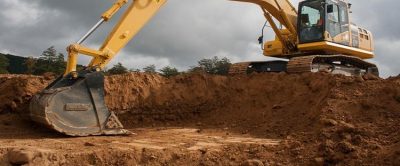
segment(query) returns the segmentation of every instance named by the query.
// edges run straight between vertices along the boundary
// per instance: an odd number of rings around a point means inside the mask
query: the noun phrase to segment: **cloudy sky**
[[[129,68],[141,68],[154,63],[158,68],[171,65],[183,70],[196,64],[197,60],[216,56],[229,58],[234,62],[254,60],[266,60],[258,44],[257,39],[261,32],[261,28],[265,21],[261,11],[256,5],[224,0],[170,0],[157,15],[119,55],[113,60],[111,65],[120,62]],[[53,45],[61,52],[65,53],[65,47],[76,41],[94,24],[98,21],[100,15],[112,4],[114,0],[0,0],[0,52],[26,56],[39,56],[43,50]],[[383,77],[400,74],[400,68],[400,21],[396,21],[400,15],[398,8],[400,1],[396,0],[349,0],[353,5],[353,12],[352,16],[353,22],[372,31],[375,36],[376,58],[370,61],[378,64]],[[113,20],[100,28],[84,45],[94,48],[98,48],[117,19]],[[273,33],[271,29],[267,29],[266,35],[268,39],[272,39]],[[84,64],[89,60],[83,57],[79,61]],[[299,0],[291,0],[296,7]]]

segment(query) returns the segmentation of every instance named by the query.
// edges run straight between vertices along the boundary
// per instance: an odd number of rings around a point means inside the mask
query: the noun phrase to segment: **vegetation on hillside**
[[[6,54],[8,55],[0,54],[0,74],[10,73],[11,74],[28,74],[41,75],[50,72],[59,75],[63,74],[66,67],[66,62],[63,54],[59,52],[52,46],[42,52],[39,58],[29,57],[22,57]],[[199,60],[196,66],[192,66],[188,71],[179,71],[176,67],[170,66],[166,66],[158,70],[154,64],[146,66],[142,70],[134,68],[130,69],[126,67],[121,63],[117,63],[111,68],[105,71],[106,74],[111,75],[122,74],[132,72],[143,72],[148,73],[159,74],[165,77],[172,77],[184,73],[202,72],[210,74],[223,75],[228,74],[229,68],[231,64],[229,58],[222,58],[214,57],[212,58],[206,58]],[[80,70],[84,68],[84,66],[79,65],[76,67]]]
[[[9,60],[3,55],[0,55],[0,74],[7,74],[8,72],[7,67],[8,69],[9,64]]]
[[[154,65],[150,65],[145,67],[144,66],[143,71],[146,73],[156,73],[156,66]]]
[[[189,69],[189,72],[196,72],[201,71],[205,72],[209,74],[223,75],[227,75],[228,74],[231,63],[229,59],[225,57],[221,59],[218,58],[218,57],[214,57],[209,59],[206,58],[199,61],[197,66],[191,67],[191,69]]]
[[[33,68],[29,69],[31,73],[33,70],[33,74],[41,75],[47,72],[51,72],[56,74],[59,75],[63,73],[66,67],[66,63],[64,59],[64,55],[62,53],[58,53],[54,47],[55,46],[51,46],[51,47],[45,50],[36,61],[37,62],[29,62],[25,65],[35,66]],[[30,64],[33,63],[34,65]]]
[[[177,68],[168,66],[165,67],[161,69],[160,70],[160,74],[165,77],[172,77],[180,74],[180,73]]]
[[[111,75],[115,75],[120,74],[128,73],[128,69],[121,64],[122,63],[118,63],[111,68],[112,69],[107,70],[107,72],[106,73]]]

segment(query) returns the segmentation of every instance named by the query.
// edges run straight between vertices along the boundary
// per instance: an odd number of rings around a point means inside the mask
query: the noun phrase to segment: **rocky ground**
[[[168,79],[157,75],[138,73],[106,77],[106,102],[109,109],[117,113],[124,126],[137,135],[110,137],[94,137],[74,138],[61,135],[30,122],[27,116],[27,106],[31,97],[51,82],[53,78],[18,75],[0,75],[0,165],[22,164],[39,165],[400,165],[400,77],[382,79],[371,76],[361,77],[347,77],[322,73],[316,74],[302,74],[298,75],[281,73],[226,76],[214,76],[203,74],[182,75]]]

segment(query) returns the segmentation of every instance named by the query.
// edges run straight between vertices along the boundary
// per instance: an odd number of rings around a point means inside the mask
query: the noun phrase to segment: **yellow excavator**
[[[258,38],[263,47],[265,56],[286,59],[281,61],[247,62],[233,64],[230,70],[231,74],[258,72],[281,72],[296,73],[325,71],[333,74],[356,75],[370,74],[379,75],[376,65],[367,62],[362,59],[374,58],[372,33],[350,22],[349,13],[351,5],[343,0],[305,0],[299,4],[298,10],[287,0],[232,0],[256,4],[261,7],[267,22],[276,34],[275,40],[264,42],[263,37]],[[130,132],[125,130],[115,114],[109,111],[105,104],[104,97],[104,76],[101,72],[114,56],[132,39],[166,2],[166,0],[133,0],[104,43],[99,49],[93,49],[83,46],[82,43],[102,24],[110,20],[124,5],[128,4],[128,0],[117,0],[111,8],[103,14],[100,21],[85,35],[77,42],[67,47],[68,55],[67,68],[64,75],[60,77],[32,99],[30,106],[30,112],[32,120],[43,124],[61,133],[72,136],[109,135],[129,134]],[[77,71],[77,60],[79,55],[91,56],[92,60],[85,69]]]

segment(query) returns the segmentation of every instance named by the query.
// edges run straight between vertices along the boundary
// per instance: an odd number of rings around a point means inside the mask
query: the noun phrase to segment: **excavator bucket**
[[[76,79],[69,75],[65,77],[63,76],[59,78],[51,84],[44,90],[33,98],[30,104],[30,113],[32,120],[45,125],[61,133],[71,136],[109,135],[121,135],[130,134],[129,131],[125,130],[115,114],[109,111],[105,104],[104,97],[104,75],[100,72],[95,72],[81,71]]]

